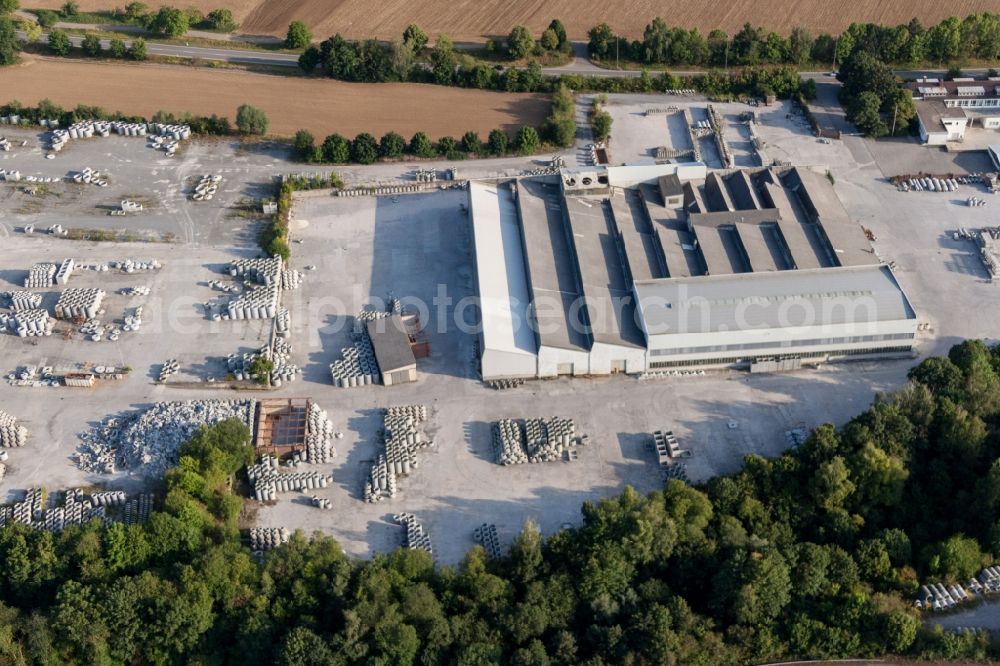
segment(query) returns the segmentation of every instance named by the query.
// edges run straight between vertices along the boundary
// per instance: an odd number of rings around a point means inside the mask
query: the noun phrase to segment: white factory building
[[[907,85],[916,103],[919,131],[922,142],[928,145],[944,145],[948,143],[964,141],[968,129],[974,127],[996,130],[1000,128],[1000,77],[977,79],[969,77],[945,81],[935,78],[921,78]]]
[[[469,183],[477,287],[481,312],[480,355],[484,380],[646,372],[672,368],[745,367],[755,370],[777,370],[843,358],[871,358],[910,354],[917,327],[916,316],[890,270],[878,261],[862,229],[850,219],[825,176],[803,169],[708,172],[702,164],[566,169],[558,176]]]

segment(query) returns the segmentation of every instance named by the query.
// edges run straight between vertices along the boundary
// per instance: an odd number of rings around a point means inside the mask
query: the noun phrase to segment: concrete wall
[[[599,375],[611,374],[616,365],[624,364],[624,372],[632,374],[640,373],[645,371],[646,349],[625,347],[600,343],[595,343],[590,354],[590,374]]]
[[[705,164],[699,163],[677,164],[631,165],[611,167],[607,169],[610,186],[619,187],[630,187],[640,183],[655,183],[660,177],[676,173],[682,181],[705,178],[707,174],[707,168]]]
[[[557,377],[561,372],[560,366],[572,364],[572,375],[579,376],[590,374],[590,358],[588,352],[579,350],[573,350],[542,346],[539,350],[538,357],[538,378]]]
[[[484,349],[481,358],[481,367],[483,379],[487,381],[495,379],[516,378],[534,378],[537,372],[538,364],[538,357],[527,354],[520,354],[496,350]]]

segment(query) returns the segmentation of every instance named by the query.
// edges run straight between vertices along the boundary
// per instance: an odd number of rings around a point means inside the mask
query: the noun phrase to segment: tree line
[[[583,505],[581,525],[544,538],[529,520],[504,555],[494,560],[476,545],[457,566],[435,566],[427,553],[401,549],[363,562],[347,557],[332,537],[296,533],[289,543],[256,560],[241,539],[245,465],[254,458],[248,429],[236,421],[198,432],[180,451],[179,464],[165,475],[160,504],[145,525],[74,525],[57,534],[13,525],[0,530],[0,659],[13,664],[227,663],[296,665],[429,664],[544,666],[634,664],[747,664],[782,660],[901,655],[932,659],[990,659],[998,655],[983,634],[946,632],[924,625],[911,600],[923,581],[964,582],[1000,552],[1000,348],[969,340],[912,368],[908,386],[878,399],[843,427],[820,426],[802,444],[771,460],[748,455],[741,470],[694,487],[673,480],[644,497],[629,489],[616,497]]]
[[[646,26],[641,40],[629,40],[617,34],[605,22],[588,31],[588,49],[591,57],[604,62],[622,61],[649,64],[717,67],[789,64],[795,65],[835,63],[842,62],[856,49],[878,52],[885,62],[902,65],[928,61],[944,63],[963,58],[990,60],[1000,58],[1000,14],[985,12],[961,18],[950,17],[926,29],[916,17],[904,25],[889,26],[870,23],[854,23],[838,35],[823,33],[814,36],[807,28],[796,27],[786,36],[747,23],[732,37],[720,30],[712,30],[706,37],[697,29],[671,27],[659,16]]]
[[[73,0],[67,0],[58,11],[45,9],[33,11],[41,28],[51,29],[59,21],[86,23],[117,22],[142,27],[156,35],[174,38],[181,37],[191,29],[209,30],[219,32],[233,32],[237,27],[231,10],[224,8],[217,9],[205,14],[195,8],[179,9],[175,7],[164,5],[155,10],[150,10],[147,4],[137,1],[110,12],[82,13],[77,2]]]

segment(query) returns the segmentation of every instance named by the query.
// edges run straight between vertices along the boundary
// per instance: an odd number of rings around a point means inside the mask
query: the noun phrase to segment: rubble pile
[[[157,403],[148,409],[133,412],[123,417],[109,417],[90,430],[79,435],[81,444],[75,457],[77,465],[85,471],[108,474],[125,469],[142,468],[147,475],[159,475],[177,462],[177,450],[203,425],[213,425],[228,419],[237,419],[253,429],[256,400],[193,400],[184,402]]]

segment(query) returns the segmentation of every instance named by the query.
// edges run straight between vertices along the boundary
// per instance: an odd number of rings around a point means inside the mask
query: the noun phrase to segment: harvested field
[[[391,129],[407,136],[422,130],[435,139],[445,135],[460,136],[471,129],[484,135],[497,126],[513,131],[523,125],[540,125],[550,108],[545,95],[499,93],[420,84],[360,84],[178,66],[110,64],[27,57],[22,65],[0,69],[0,82],[8,96],[30,106],[45,98],[68,108],[81,104],[101,106],[107,110],[148,117],[159,110],[200,115],[216,114],[234,119],[238,105],[248,103],[263,109],[271,120],[270,134],[290,136],[304,127],[320,138],[335,132],[351,137],[361,132],[370,132],[377,137]]]
[[[855,0],[849,3],[812,0],[646,0],[601,1],[535,0],[386,0],[376,3],[364,0],[190,0],[182,6],[194,6],[205,12],[221,7],[230,8],[241,25],[241,32],[252,34],[284,35],[290,21],[303,20],[319,39],[337,32],[351,38],[397,39],[411,22],[419,24],[431,35],[445,33],[457,40],[480,40],[486,36],[506,35],[514,25],[525,24],[538,35],[554,16],[562,19],[572,39],[586,39],[586,30],[603,21],[632,38],[641,38],[646,23],[659,14],[672,25],[699,28],[705,33],[718,27],[732,34],[748,21],[785,34],[799,24],[816,32],[838,32],[853,22],[904,23],[916,16],[927,26],[951,15],[961,16],[989,10],[997,11],[997,0],[957,0],[949,4],[924,0]],[[82,10],[110,9],[125,3],[106,0],[79,0]],[[60,7],[64,0],[40,0],[28,6]]]

